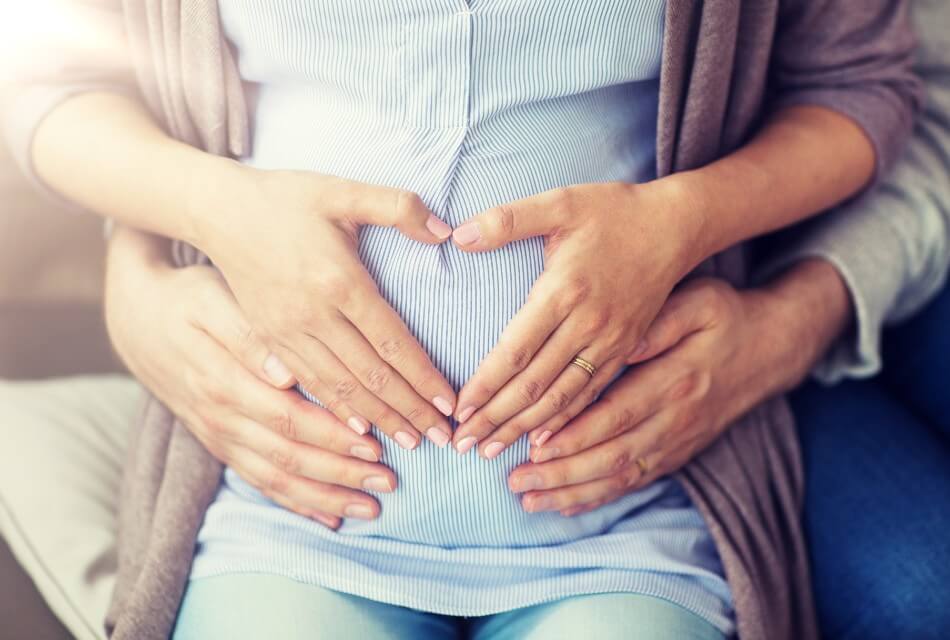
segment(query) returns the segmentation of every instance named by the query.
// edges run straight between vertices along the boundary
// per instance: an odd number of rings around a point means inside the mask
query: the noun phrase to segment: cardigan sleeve
[[[772,109],[793,105],[813,105],[826,107],[849,117],[861,127],[872,143],[876,153],[875,183],[897,159],[909,135],[922,97],[921,84],[912,67],[916,43],[910,17],[908,0],[784,0],[779,3],[778,21],[769,77],[769,96]]]
[[[25,174],[41,191],[68,206],[76,208],[38,179],[32,161],[32,145],[35,133],[45,117],[64,101],[73,96],[90,91],[110,91],[138,97],[139,93],[125,38],[121,0],[70,0],[59,4],[57,19],[44,18],[44,22],[22,26],[34,33],[25,50],[17,52],[18,57],[12,77],[0,89],[0,126],[12,155]]]
[[[883,326],[904,319],[922,307],[944,285],[950,260],[950,57],[950,34],[943,25],[950,24],[950,3],[918,1],[914,12],[921,40],[917,69],[927,85],[928,100],[910,143],[891,174],[883,179],[878,187],[842,207],[780,236],[769,246],[782,248],[765,262],[759,274],[760,279],[807,257],[825,258],[837,268],[851,293],[856,322],[853,330],[836,343],[814,371],[815,377],[829,384],[848,376],[871,376],[881,368],[880,343]]]

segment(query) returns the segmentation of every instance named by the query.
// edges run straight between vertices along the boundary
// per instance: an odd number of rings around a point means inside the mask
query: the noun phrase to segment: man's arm
[[[943,25],[950,24],[950,3],[917,3],[915,16],[921,42],[918,69],[928,88],[928,102],[909,145],[894,172],[875,189],[856,201],[771,241],[769,246],[783,246],[765,260],[760,274],[762,279],[804,258],[822,258],[835,266],[848,287],[855,314],[854,329],[835,342],[813,372],[819,379],[831,383],[847,376],[871,376],[881,367],[880,344],[882,328],[915,312],[941,288],[945,281],[950,255],[950,55],[950,36]]]

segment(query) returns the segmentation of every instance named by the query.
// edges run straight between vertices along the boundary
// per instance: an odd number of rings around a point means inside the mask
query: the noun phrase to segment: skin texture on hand
[[[601,399],[576,416],[561,415],[565,426],[541,446],[532,446],[531,461],[518,467],[509,476],[509,489],[520,494],[526,511],[558,511],[571,516],[615,500],[679,469],[716,439],[735,420],[764,399],[795,387],[836,337],[847,327],[851,312],[847,289],[832,265],[815,259],[796,266],[767,288],[739,292],[716,278],[691,281],[674,292],[645,336],[645,349],[631,368],[607,390]]]
[[[545,237],[545,270],[535,284],[526,303],[459,394],[456,418],[462,423],[452,441],[462,454],[477,444],[480,455],[492,459],[526,432],[535,430],[542,441],[556,432],[551,418],[567,407],[576,412],[592,401],[626,361],[637,357],[641,338],[675,284],[704,259],[737,243],[813,215],[856,193],[873,174],[874,148],[854,121],[820,107],[792,107],[779,111],[747,145],[707,166],[638,185],[619,183],[577,185],[551,191],[479,213],[454,231],[454,243],[464,251],[490,251],[517,240],[539,235]],[[577,355],[597,367],[593,377],[571,362]]]
[[[255,335],[216,269],[204,266],[174,269],[162,251],[167,241],[119,227],[110,242],[106,294],[106,317],[111,339],[127,366],[183,423],[217,459],[234,469],[243,479],[286,508],[335,528],[342,517],[373,518],[380,512],[378,502],[362,490],[392,492],[397,485],[394,473],[379,462],[382,452],[379,443],[370,435],[356,433],[331,414],[288,388],[296,381]]]

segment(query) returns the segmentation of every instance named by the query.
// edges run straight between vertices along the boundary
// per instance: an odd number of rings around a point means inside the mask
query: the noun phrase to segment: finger
[[[338,219],[359,225],[367,224],[397,228],[400,232],[417,241],[428,243],[441,243],[449,238],[452,231],[451,227],[434,215],[417,194],[404,190],[382,186],[370,185],[339,178],[320,177],[320,187],[325,190],[326,197],[321,204],[330,207],[331,213],[336,215]]]
[[[538,401],[557,377],[563,373],[574,354],[578,351],[577,337],[569,320],[561,324],[533,357],[527,366],[513,377],[489,399],[487,403],[457,428],[454,438],[457,443],[471,442],[471,438],[480,443],[479,448],[482,455],[490,459],[501,453],[501,444],[492,435],[501,425]],[[568,372],[580,386],[588,377],[587,373],[579,369],[575,372]]]
[[[222,281],[222,287],[208,287],[203,297],[202,312],[199,317],[200,329],[222,346],[248,370],[260,379],[278,388],[290,388],[297,382],[292,373],[280,359],[272,353],[248,323],[243,312]]]
[[[235,442],[245,447],[267,460],[274,466],[293,476],[300,476],[315,481],[367,491],[390,493],[396,489],[396,479],[392,470],[381,464],[365,461],[355,457],[340,455],[320,448],[285,439],[249,420],[235,430]]]
[[[456,397],[453,388],[434,364],[396,311],[374,290],[373,295],[354,296],[352,304],[347,304],[341,310],[343,314],[373,347],[380,358],[389,365],[405,379],[419,395],[434,406],[446,417],[451,415],[455,406]]]
[[[555,279],[544,273],[536,282],[524,305],[509,323],[496,345],[480,364],[476,372],[459,393],[456,416],[460,423],[466,422],[475,412],[487,402],[510,380],[527,366],[552,334],[569,314],[572,305],[565,304],[564,296],[560,296],[554,285]],[[461,441],[456,437],[456,445]]]
[[[583,391],[597,383],[587,372],[577,367],[569,366],[547,390],[539,401],[506,422],[487,438],[485,446],[486,452],[496,440],[502,443],[504,448],[508,447],[524,434],[547,422],[560,412],[565,410],[580,397]],[[623,364],[619,358],[614,358],[603,365],[597,372],[603,374],[604,385],[619,371]],[[549,430],[540,433],[532,443],[537,447],[542,446],[555,432]],[[597,395],[592,393],[586,393],[582,396],[587,399],[587,406],[596,399]]]
[[[310,390],[304,389],[300,386],[295,390],[306,400],[308,405],[320,405],[335,416],[341,424],[345,424],[354,433],[361,436],[368,434],[371,428],[369,421],[356,413],[332,390],[317,379],[313,378],[309,380]],[[370,437],[372,442],[376,442],[375,438]]]
[[[241,449],[233,454],[231,467],[243,478],[268,498],[275,501],[279,499],[303,509],[313,509],[332,516],[365,519],[372,519],[378,516],[379,510],[378,502],[371,496],[363,492],[339,486],[314,481],[298,476],[292,475],[270,463],[265,459],[247,449]]]
[[[621,434],[636,428],[669,405],[671,392],[676,388],[681,377],[679,365],[668,360],[656,360],[630,370],[607,390],[599,402],[592,405],[531,453],[531,461],[540,462],[572,455],[605,442]]]
[[[455,229],[452,234],[453,240],[457,246],[466,251],[484,251],[498,248],[511,242],[537,236],[554,234],[563,223],[568,206],[566,202],[570,196],[570,188],[559,188],[513,202],[500,205],[477,214]]]
[[[528,512],[561,511],[584,505],[604,504],[617,499],[632,491],[639,481],[644,472],[635,464],[609,477],[547,491],[529,492],[521,497],[522,507]]]
[[[373,394],[369,392],[336,356],[319,341],[305,335],[300,342],[300,349],[303,353],[303,358],[283,347],[274,347],[280,356],[296,371],[301,385],[312,400],[316,398],[321,389],[331,389],[340,402],[345,403],[361,416],[372,422],[380,430],[405,449],[413,449],[419,444],[421,437],[414,427],[397,412]]]
[[[699,300],[687,291],[673,292],[643,337],[630,353],[627,360],[629,364],[647,361],[672,348],[689,335],[706,327],[705,313],[700,305],[695,303]]]
[[[279,391],[269,395],[250,388],[241,394],[241,415],[259,427],[263,428],[285,440],[313,446],[338,455],[355,457],[368,462],[378,462],[383,454],[379,441],[369,435],[362,435],[345,426],[327,410],[311,402],[295,391]],[[255,441],[245,439],[244,443],[249,446]]]
[[[550,489],[587,482],[613,476],[624,471],[640,457],[653,449],[656,442],[656,432],[643,433],[639,430],[632,430],[599,445],[568,457],[559,458],[543,463],[526,463],[516,468],[509,476],[509,486],[512,491],[519,493],[523,492]]]

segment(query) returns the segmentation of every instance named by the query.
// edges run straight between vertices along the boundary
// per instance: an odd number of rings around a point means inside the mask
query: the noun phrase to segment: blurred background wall
[[[0,142],[0,378],[31,378],[121,370],[109,347],[102,318],[101,305],[104,248],[101,219],[93,215],[68,211],[35,191],[22,175]]]

